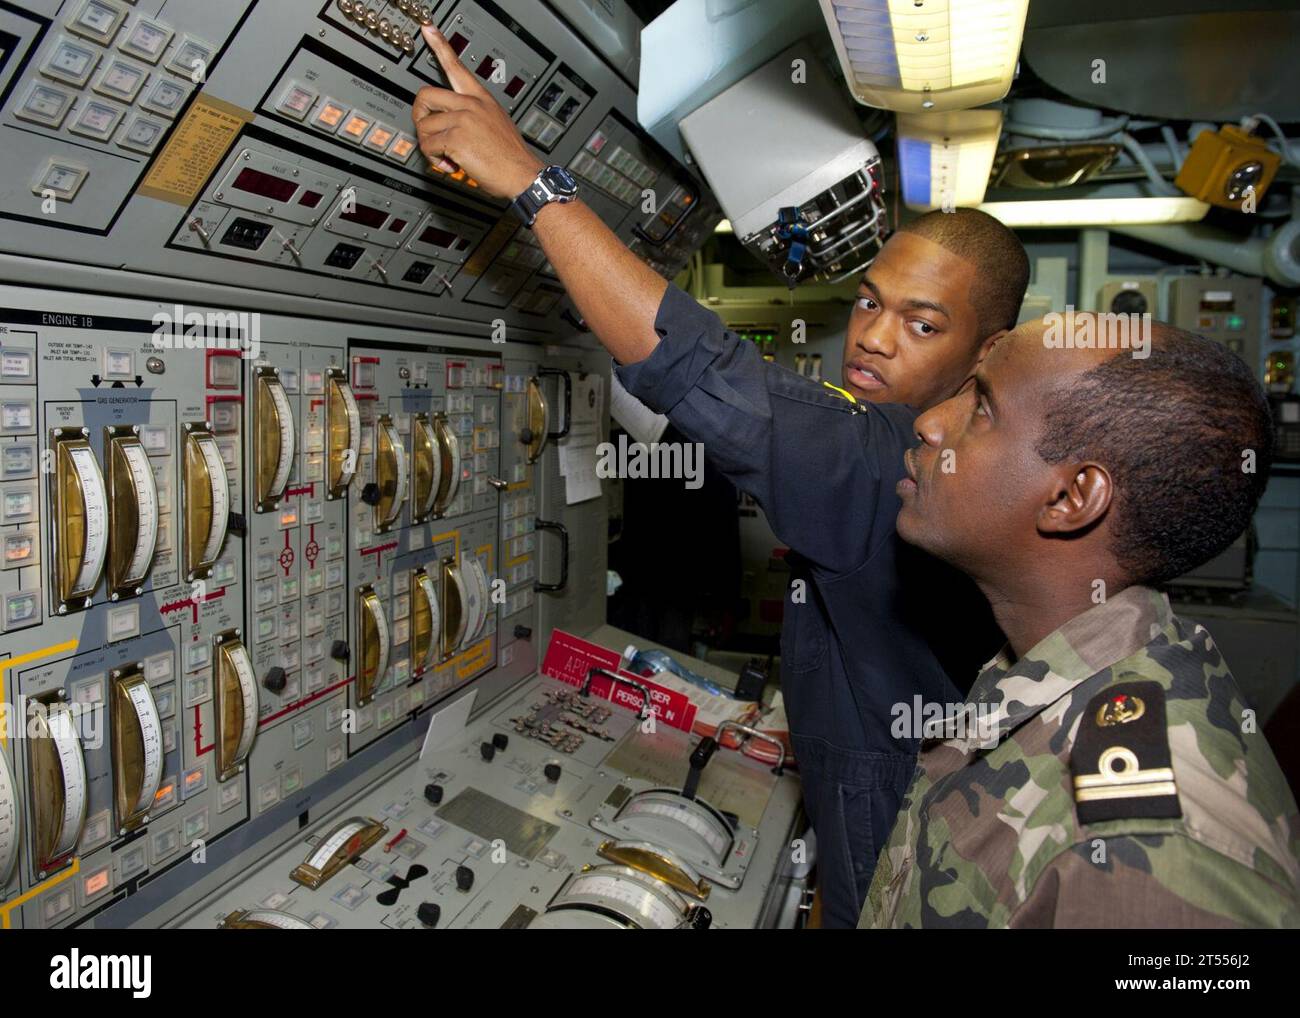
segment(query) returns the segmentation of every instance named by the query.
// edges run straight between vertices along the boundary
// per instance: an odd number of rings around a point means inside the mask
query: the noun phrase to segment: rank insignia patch
[[[1158,683],[1143,681],[1117,684],[1092,699],[1084,713],[1070,759],[1077,814],[1082,824],[1137,817],[1176,818],[1182,815],[1171,761],[1166,722],[1164,690]]]

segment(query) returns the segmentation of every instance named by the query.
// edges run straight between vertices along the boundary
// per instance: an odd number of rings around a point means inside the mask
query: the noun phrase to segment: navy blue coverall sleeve
[[[778,538],[817,567],[832,573],[848,573],[866,561],[880,544],[892,536],[898,504],[894,486],[903,475],[902,452],[911,442],[914,411],[904,407],[863,403],[764,360],[755,346],[728,332],[719,317],[670,284],[658,311],[655,327],[662,340],[648,359],[616,369],[625,388],[652,409],[665,415],[690,441],[702,443],[705,454],[736,486],[757,500]]]

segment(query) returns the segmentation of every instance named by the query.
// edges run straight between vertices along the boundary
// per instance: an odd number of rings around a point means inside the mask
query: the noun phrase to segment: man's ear
[[[979,366],[999,340],[1010,332],[1011,330],[1004,328],[992,334],[982,341],[977,353],[976,366]]]
[[[1055,481],[1049,501],[1040,509],[1037,518],[1037,530],[1043,534],[1069,534],[1088,529],[1104,517],[1109,509],[1114,492],[1112,479],[1105,467],[1092,462],[1070,467],[1065,465]]]

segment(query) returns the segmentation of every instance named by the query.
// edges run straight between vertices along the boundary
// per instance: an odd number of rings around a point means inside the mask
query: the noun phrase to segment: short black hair
[[[1206,562],[1227,548],[1249,525],[1267,482],[1275,434],[1268,400],[1250,368],[1223,345],[1168,325],[1153,322],[1150,356],[1142,359],[1123,351],[1056,390],[1036,452],[1048,463],[1093,460],[1109,469],[1116,489],[1111,526],[1114,557],[1133,583],[1152,585],[1166,582]]]
[[[935,243],[972,264],[977,276],[969,298],[979,314],[980,340],[1002,330],[1015,328],[1029,282],[1030,266],[1024,246],[1015,233],[993,216],[973,208],[959,207],[949,211],[933,211],[900,226],[897,232],[914,234]]]

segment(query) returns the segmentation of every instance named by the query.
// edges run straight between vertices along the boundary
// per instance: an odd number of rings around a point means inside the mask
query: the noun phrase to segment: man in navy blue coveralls
[[[825,927],[855,927],[879,850],[886,841],[914,766],[919,739],[891,732],[899,705],[959,703],[970,676],[1002,644],[982,597],[964,578],[896,538],[895,527],[904,450],[915,444],[914,418],[957,391],[1000,335],[1014,325],[1028,280],[1028,259],[1014,234],[985,214],[969,210],[927,215],[901,229],[887,243],[863,278],[845,335],[844,388],[819,384],[762,360],[755,346],[726,331],[721,319],[649,269],[581,201],[543,206],[532,225],[545,252],[592,331],[619,363],[618,376],[631,393],[670,419],[733,483],[760,502],[776,535],[791,548],[792,580],[782,632],[782,686],[807,810],[817,836],[818,881]],[[462,168],[490,194],[510,199],[524,192],[543,167],[504,112],[436,31],[425,32],[453,87],[421,89],[413,113],[423,152],[436,165]]]

